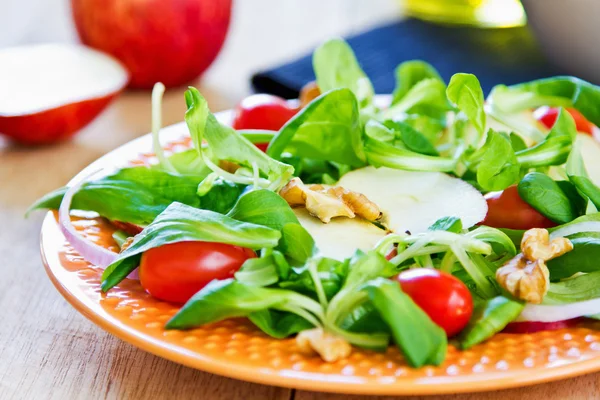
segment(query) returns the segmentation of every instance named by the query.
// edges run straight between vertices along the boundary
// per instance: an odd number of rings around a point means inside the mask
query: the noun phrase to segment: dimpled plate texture
[[[293,339],[279,340],[268,337],[244,319],[229,320],[186,331],[166,331],[163,324],[179,309],[175,306],[155,299],[145,293],[138,281],[128,279],[104,295],[100,289],[101,270],[89,264],[71,248],[58,229],[55,214],[49,213],[42,227],[42,254],[48,275],[61,293],[75,308],[104,329],[144,350],[176,362],[216,374],[259,383],[312,390],[358,394],[385,394],[394,395],[451,393],[481,391],[520,386],[560,379],[600,370],[600,322],[591,322],[572,328],[528,334],[499,334],[490,340],[467,351],[461,351],[450,345],[445,363],[438,367],[410,368],[396,348],[391,346],[384,354],[355,348],[350,358],[333,363],[325,363],[319,358],[299,353]],[[72,183],[101,168],[112,168],[129,164],[145,164],[151,162],[150,137],[145,136],[130,143],[101,158],[79,174]],[[77,230],[88,239],[116,251],[116,246],[111,237],[114,228],[100,218],[72,218]],[[166,149],[177,151],[189,147],[189,140],[181,139],[187,132],[183,124],[165,128],[162,135]]]

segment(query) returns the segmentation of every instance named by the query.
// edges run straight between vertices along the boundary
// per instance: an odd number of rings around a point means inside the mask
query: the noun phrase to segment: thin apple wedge
[[[60,44],[41,45],[18,47],[0,50],[0,133],[19,143],[30,145],[49,144],[69,138],[93,120],[127,85],[129,78],[127,71],[118,61],[107,55],[83,46]]]

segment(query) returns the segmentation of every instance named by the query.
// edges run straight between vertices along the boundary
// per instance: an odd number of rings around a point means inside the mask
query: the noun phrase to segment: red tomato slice
[[[269,143],[256,143],[255,146],[261,150],[261,151],[266,152],[269,145]]]
[[[215,279],[224,279],[231,278],[247,259],[257,257],[253,251],[245,248],[225,244],[194,241],[169,244],[146,251],[142,256],[139,271],[140,282],[146,291],[158,299],[178,303],[184,303],[210,282]]]
[[[572,327],[578,324],[581,320],[581,318],[575,318],[567,320],[551,322],[526,321],[509,323],[502,332],[507,333],[532,333],[540,331],[555,330]]]
[[[401,272],[396,278],[404,292],[409,295],[416,304],[438,325],[445,330],[446,334],[450,337],[460,332],[468,323],[473,310],[473,303],[471,294],[465,284],[451,274],[430,268],[417,268]]]
[[[257,94],[245,98],[236,106],[234,119],[232,125],[235,130],[245,129],[260,129],[277,131],[298,112],[298,109],[290,106],[285,99],[266,94]]]
[[[591,122],[586,119],[580,112],[573,108],[566,108],[566,109],[574,119],[576,126],[577,132],[585,133],[593,136],[594,126]],[[559,108],[544,107],[540,109],[541,113],[535,112],[536,119],[549,129],[553,127],[557,119],[559,111]]]
[[[547,228],[556,226],[556,224],[541,214],[522,199],[518,193],[517,186],[511,186],[503,191],[489,193],[485,196],[488,206],[488,211],[486,217],[480,224],[497,228],[524,230],[534,228]]]

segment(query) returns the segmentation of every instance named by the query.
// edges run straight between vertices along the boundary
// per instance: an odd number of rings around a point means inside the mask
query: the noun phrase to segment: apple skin
[[[56,107],[31,114],[11,116],[0,115],[0,133],[8,137],[15,142],[30,146],[51,144],[68,139],[89,123],[105,109],[111,101],[117,97],[121,90],[105,96],[81,101]]]
[[[167,87],[180,86],[193,80],[206,70],[216,57],[224,42],[230,21],[232,0],[70,0],[76,28],[82,43],[112,55],[121,61],[129,71],[131,76],[129,87],[136,89],[149,89],[157,82],[161,82]]]

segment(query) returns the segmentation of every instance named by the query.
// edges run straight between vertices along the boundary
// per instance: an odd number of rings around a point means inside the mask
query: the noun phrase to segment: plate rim
[[[600,356],[586,360],[565,365],[532,369],[536,373],[524,374],[520,371],[516,372],[488,372],[483,380],[472,374],[461,377],[444,377],[418,378],[408,381],[396,380],[390,383],[380,382],[361,382],[360,378],[342,382],[338,380],[315,379],[313,375],[327,375],[306,372],[282,374],[275,368],[264,369],[237,365],[235,362],[226,362],[183,349],[178,346],[150,337],[128,326],[104,311],[99,303],[95,303],[74,282],[80,278],[61,279],[61,274],[69,274],[64,269],[58,257],[58,252],[52,251],[48,237],[54,231],[63,240],[53,213],[49,211],[46,215],[42,224],[40,236],[40,251],[45,270],[51,281],[61,295],[80,313],[100,328],[126,342],[154,355],[182,365],[229,378],[266,385],[305,390],[345,394],[376,395],[427,395],[481,392],[522,387],[570,378],[577,376],[600,371]],[[79,172],[68,184],[72,184],[87,176],[101,165],[117,166],[128,160],[125,154],[130,154],[134,150],[141,153],[143,149],[135,149],[151,143],[151,134],[146,134],[122,145],[97,159]],[[171,141],[182,137],[185,123],[181,122],[164,128],[161,134],[161,142]],[[231,116],[231,110],[218,114],[219,119],[228,120]]]

